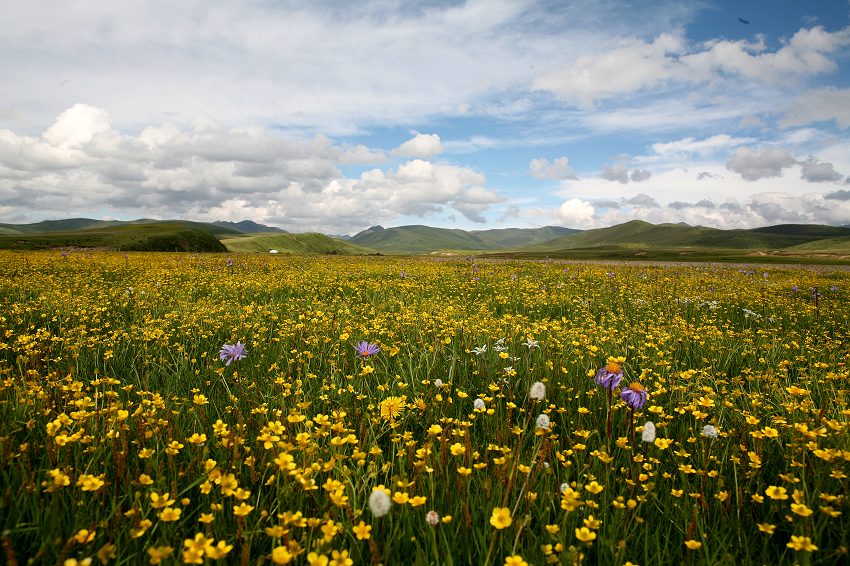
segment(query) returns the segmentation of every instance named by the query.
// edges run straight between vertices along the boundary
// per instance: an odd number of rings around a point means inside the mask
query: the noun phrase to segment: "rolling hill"
[[[703,249],[708,248],[738,250],[776,250],[817,241],[830,237],[850,236],[850,229],[829,226],[807,225],[780,225],[749,230],[739,229],[726,230],[681,224],[656,224],[635,220],[611,227],[589,230],[560,237],[541,244],[526,247],[523,251],[537,251],[541,252],[600,247],[655,248]]]
[[[21,250],[46,249],[106,249],[120,251],[179,251],[202,252],[226,252],[225,246],[211,234],[183,223],[171,222],[151,223],[112,225],[102,225],[98,227],[72,230],[25,233],[0,237],[0,249],[17,249]]]
[[[316,233],[294,234],[271,232],[223,237],[221,241],[229,251],[248,253],[267,253],[273,249],[283,254],[328,254],[351,255],[363,255],[374,253],[373,250],[345,241],[332,238],[325,235]]]
[[[419,225],[413,225],[390,228],[376,226],[363,231],[352,237],[349,241],[387,254],[423,254],[446,250],[459,251],[482,251],[521,247],[545,242],[557,237],[578,231],[566,228],[551,226],[534,229],[498,229],[475,231],[456,229],[437,228]]]

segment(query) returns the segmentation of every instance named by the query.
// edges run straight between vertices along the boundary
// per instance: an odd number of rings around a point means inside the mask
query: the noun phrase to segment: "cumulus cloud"
[[[225,128],[204,115],[184,126],[173,124],[146,127],[135,137],[111,129],[111,120],[104,110],[79,104],[62,113],[41,136],[21,136],[9,130],[0,130],[0,205],[39,212],[47,218],[90,214],[94,210],[149,217],[239,220],[246,218],[283,226],[294,231],[319,230],[335,233],[348,232],[404,215],[421,216],[455,209],[471,221],[482,222],[488,209],[504,199],[487,187],[485,175],[466,167],[434,164],[424,159],[407,160],[394,170],[370,169],[354,179],[343,176],[338,164],[380,162],[385,156],[364,146],[338,146],[321,134],[308,139],[291,139],[258,127]]]
[[[753,181],[765,178],[778,177],[782,174],[783,169],[798,163],[785,148],[773,148],[755,149],[747,147],[742,147],[737,149],[727,163],[727,168],[739,174],[746,180]]]
[[[800,30],[780,48],[772,52],[767,49],[762,38],[755,42],[718,40],[698,45],[690,45],[681,37],[669,34],[660,34],[651,42],[635,39],[624,40],[615,48],[579,58],[567,66],[541,75],[533,82],[536,89],[545,90],[585,108],[591,107],[596,101],[661,87],[667,84],[698,84],[715,81],[744,79],[770,85],[775,85],[790,78],[816,75],[834,71],[838,65],[829,57],[850,43],[850,27],[831,33],[821,27]]]
[[[829,200],[846,201],[850,201],[850,190],[842,189],[825,194],[823,198]]]
[[[815,157],[809,156],[807,159],[801,162],[801,178],[811,182],[840,182],[844,177],[840,173],[836,172],[832,163],[824,162],[818,162]]]
[[[444,149],[438,134],[427,134],[417,133],[413,138],[404,142],[397,148],[392,153],[402,157],[427,159],[441,153]]]
[[[649,170],[641,169],[633,169],[630,165],[631,159],[627,156],[621,156],[616,159],[615,163],[605,166],[599,176],[604,179],[618,182],[624,184],[631,182],[642,182],[651,178],[652,174]]]
[[[559,218],[566,226],[576,228],[585,228],[593,226],[595,207],[590,203],[580,199],[573,198],[568,200],[561,204],[558,210],[558,214]]]
[[[652,208],[656,208],[660,206],[657,200],[648,195],[644,194],[639,194],[632,197],[623,200],[624,204],[635,206]]]
[[[547,158],[537,158],[532,160],[529,165],[529,170],[533,178],[538,179],[555,179],[560,180],[573,179],[577,178],[573,169],[570,165],[567,157],[560,157],[550,163]]]

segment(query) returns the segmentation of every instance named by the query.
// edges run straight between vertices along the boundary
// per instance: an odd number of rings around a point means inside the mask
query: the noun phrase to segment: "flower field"
[[[835,564],[850,561],[848,364],[850,360],[850,273],[832,268],[498,262],[446,259],[311,257],[92,253],[0,252],[0,555],[7,564],[261,564],[672,564]]]

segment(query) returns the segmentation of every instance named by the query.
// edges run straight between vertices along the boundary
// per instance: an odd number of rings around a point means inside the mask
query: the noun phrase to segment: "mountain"
[[[542,251],[587,248],[616,245],[632,247],[681,248],[719,248],[743,250],[748,249],[781,249],[830,237],[850,235],[850,229],[831,226],[788,224],[745,230],[727,230],[679,224],[651,224],[638,219],[623,224],[571,234],[525,249]]]
[[[104,249],[120,251],[170,251],[215,252],[227,251],[224,245],[210,233],[187,225],[193,223],[172,222],[150,223],[146,222],[135,224],[125,222],[118,225],[109,224],[83,229],[50,230],[42,232],[21,233],[14,235],[0,237],[0,249]],[[50,227],[62,226],[54,224]]]
[[[283,254],[327,254],[350,255],[367,255],[375,251],[345,241],[332,238],[323,234],[314,233],[298,234],[284,234],[273,232],[246,234],[223,237],[221,241],[229,251],[235,252],[258,253],[269,253],[271,249]]]
[[[571,229],[551,226],[533,229],[496,229],[476,231],[469,231],[458,229],[437,228],[419,225],[388,228],[374,226],[357,234],[351,238],[350,242],[389,254],[422,254],[440,251],[487,251],[526,246],[547,241],[553,238],[578,231]]]
[[[213,222],[214,225],[235,230],[239,232],[248,234],[268,232],[288,233],[287,231],[281,228],[268,226],[263,224],[260,224],[250,220],[244,220],[239,222],[218,221]]]
[[[46,234],[79,230],[102,229],[111,227],[153,224],[179,224],[192,229],[198,230],[211,235],[219,235],[243,233],[243,231],[232,227],[219,225],[215,223],[208,223],[183,220],[169,220],[139,219],[127,221],[115,220],[97,220],[85,218],[71,218],[73,219],[53,220],[27,224],[0,224],[0,235],[33,234]]]

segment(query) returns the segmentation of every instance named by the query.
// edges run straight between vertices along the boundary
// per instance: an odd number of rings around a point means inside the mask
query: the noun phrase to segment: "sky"
[[[636,219],[728,228],[748,228],[786,223],[850,224],[850,4],[845,0],[613,0],[317,1],[273,0],[0,1],[0,224],[77,217],[123,219],[251,220],[295,232],[351,234],[368,227],[415,224],[475,230],[556,225],[586,230]]]

